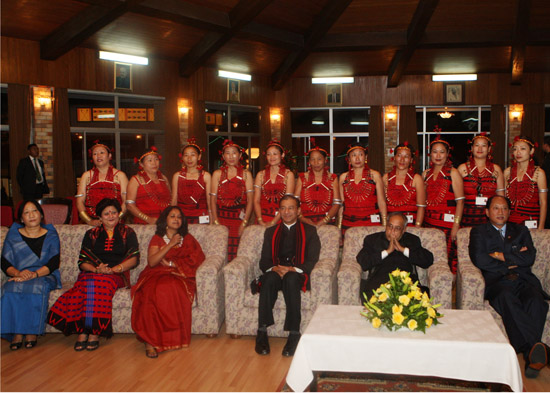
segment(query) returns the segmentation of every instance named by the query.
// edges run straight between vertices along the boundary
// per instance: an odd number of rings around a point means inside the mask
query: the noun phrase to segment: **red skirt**
[[[112,327],[112,299],[117,289],[125,286],[121,276],[100,274],[88,272],[81,272],[78,277],[77,281],[73,287],[58,298],[48,314],[47,323],[58,329],[66,335],[75,334],[88,334],[109,337],[113,336]]]
[[[225,225],[228,229],[228,262],[232,261],[236,257],[239,243],[239,228],[242,222],[240,217],[241,212],[244,208],[244,206],[228,207],[218,205],[218,215],[219,221],[221,225]]]
[[[457,247],[456,242],[452,241],[450,234],[454,223],[445,221],[444,218],[446,211],[432,210],[426,210],[424,221],[424,227],[429,228],[436,228],[442,230],[445,234],[447,242],[448,263],[453,274],[456,274],[457,268]],[[454,214],[454,210],[453,212],[449,212],[449,214]]]
[[[133,290],[132,315],[131,323],[139,341],[145,342],[153,346],[157,352],[181,348],[189,345],[191,338],[192,304],[196,289],[195,278],[184,278],[175,274],[174,269],[163,267],[156,267],[143,272]]]

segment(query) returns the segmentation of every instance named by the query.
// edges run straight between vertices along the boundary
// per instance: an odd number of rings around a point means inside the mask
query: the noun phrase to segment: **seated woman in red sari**
[[[414,148],[406,141],[396,146],[394,153],[394,168],[388,173],[384,174],[383,178],[388,213],[395,212],[402,212],[407,219],[408,224],[413,224],[417,227],[421,227],[423,222],[426,205],[426,195],[424,183],[422,178],[419,174],[415,173],[414,162]]]
[[[95,209],[98,202],[105,198],[113,198],[117,199],[123,208],[122,215],[125,211],[125,204],[128,181],[127,176],[121,171],[115,168],[111,164],[112,156],[109,147],[96,141],[94,145],[89,149],[89,153],[93,167],[92,169],[83,173],[78,184],[78,190],[75,196],[75,203],[80,217],[83,222],[90,225],[95,226],[100,224],[99,218],[96,215]]]
[[[319,146],[315,146],[307,152],[309,167],[308,172],[299,174],[295,191],[295,196],[299,198],[301,202],[301,215],[299,215],[300,221],[314,226],[321,226],[335,221],[334,219],[342,205],[337,175],[329,172],[327,164],[328,152]],[[315,143],[314,138],[310,138],[312,145]]]
[[[112,328],[112,299],[117,289],[129,286],[129,270],[135,267],[139,260],[139,248],[136,233],[126,225],[119,223],[119,215],[122,210],[119,202],[115,199],[105,198],[99,202],[96,208],[96,214],[100,217],[101,225],[88,230],[84,236],[78,262],[81,272],[74,286],[58,298],[48,313],[47,322],[67,335],[78,333],[79,335],[74,347],[75,352],[85,350],[92,351],[99,347],[99,336],[109,338],[113,335]]]
[[[192,305],[196,289],[195,274],[205,257],[200,245],[194,237],[188,233],[182,210],[177,206],[170,206],[163,211],[156,222],[157,230],[149,245],[148,258],[148,265],[141,273],[137,283],[132,289],[132,328],[136,332],[138,340],[144,342],[147,357],[156,358],[159,352],[188,347],[191,337]]]
[[[155,224],[157,219],[162,211],[171,204],[171,193],[168,179],[160,171],[160,156],[157,151],[156,147],[152,146],[138,160],[140,168],[139,172],[131,178],[128,184],[128,191],[126,203],[128,211],[134,216],[133,224]]]
[[[208,196],[210,189],[211,174],[204,170],[200,163],[202,150],[196,143],[195,138],[189,138],[187,144],[183,147],[181,155],[182,169],[174,174],[172,180],[172,206],[179,206],[182,210],[188,224],[206,224],[210,223],[210,204],[211,200]]]
[[[268,144],[265,153],[267,164],[265,170],[258,172],[254,184],[254,210],[257,218],[258,224],[268,227],[277,224],[280,219],[279,212],[279,202],[282,197],[287,194],[293,194],[295,183],[295,178],[293,172],[287,168],[283,160],[285,159],[285,150],[281,143],[276,140],[271,140]]]

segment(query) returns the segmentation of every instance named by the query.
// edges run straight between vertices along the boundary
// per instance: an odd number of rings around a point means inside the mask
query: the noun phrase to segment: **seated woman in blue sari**
[[[37,342],[37,335],[44,335],[49,295],[52,289],[61,288],[61,283],[59,270],[60,256],[60,244],[58,234],[52,225],[43,225],[44,214],[40,205],[34,200],[27,200],[20,204],[18,216],[22,223],[14,223],[6,236],[2,252],[1,263],[1,269],[10,279],[2,286],[1,305],[1,337],[11,341],[10,350],[16,350],[22,348],[24,335],[26,348],[33,348]]]

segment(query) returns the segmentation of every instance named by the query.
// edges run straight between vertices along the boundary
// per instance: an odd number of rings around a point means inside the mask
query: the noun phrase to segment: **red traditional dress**
[[[230,261],[236,256],[239,242],[239,228],[243,219],[245,218],[245,212],[247,200],[245,179],[243,178],[244,172],[242,166],[237,166],[237,174],[234,178],[228,179],[228,168],[224,165],[221,169],[221,174],[218,187],[217,204],[218,217],[221,225],[225,225],[229,229],[228,250],[228,261]]]
[[[538,222],[540,213],[539,196],[539,190],[537,180],[539,173],[539,166],[535,167],[533,160],[530,160],[527,170],[523,177],[522,182],[517,179],[517,164],[512,165],[508,185],[506,190],[506,194],[511,202],[511,209],[509,221],[520,224],[524,224],[526,220],[535,220]]]
[[[325,169],[322,178],[321,183],[317,184],[315,181],[315,174],[311,171],[299,174],[302,185],[300,196],[301,206],[301,212],[303,216],[315,222],[317,222],[325,218],[332,206],[334,201],[334,193],[333,186],[336,175],[329,173],[327,169]]]
[[[151,344],[159,352],[183,347],[189,345],[191,338],[192,306],[196,290],[195,274],[198,268],[204,260],[205,256],[200,245],[192,235],[187,234],[179,245],[172,247],[164,258],[175,263],[175,267],[169,267],[159,264],[154,267],[147,266],[141,273],[137,283],[132,289],[132,329],[136,332],[137,340]],[[165,236],[154,235],[148,247],[164,247],[170,240]]]
[[[109,166],[106,176],[104,180],[99,180],[99,170],[95,167],[89,171],[88,182],[86,189],[85,205],[86,211],[91,218],[96,219],[98,218],[95,211],[97,205],[103,198],[110,198],[117,199],[122,205],[121,188],[119,183],[114,182],[115,176],[121,171],[115,170],[113,166]]]
[[[274,183],[270,180],[270,169],[269,167],[263,171],[262,182],[261,184],[260,203],[262,218],[264,222],[269,223],[278,213],[280,199],[285,195],[286,187],[285,177],[286,169],[284,165],[281,164]]]
[[[206,186],[204,179],[204,171],[200,170],[198,179],[187,179],[187,168],[183,167],[178,176],[177,201],[178,206],[181,208],[187,220],[188,224],[199,224],[199,216],[208,216],[208,211],[206,195],[207,195]]]
[[[140,171],[135,177],[139,185],[138,184],[137,194],[135,202],[137,208],[139,208],[141,212],[150,217],[158,218],[163,210],[170,205],[171,199],[171,195],[170,190],[160,171],[157,173],[158,179],[158,183],[156,183],[148,177],[145,171]],[[134,224],[147,224],[147,222],[137,217],[134,217]]]
[[[89,334],[107,337],[112,337],[112,299],[117,289],[122,287],[129,286],[129,271],[119,274],[102,274],[82,271],[73,287],[58,298],[49,312],[47,322],[67,335],[74,334]],[[136,234],[132,228],[119,223],[113,230],[113,237],[110,238],[103,225],[88,230],[84,236],[78,264],[87,263],[97,267],[100,263],[106,263],[109,267],[113,267],[133,257],[137,257],[139,263],[139,248]]]
[[[465,200],[463,215],[461,225],[465,227],[470,227],[479,225],[487,222],[487,217],[485,213],[485,203],[481,203],[486,200],[480,198],[488,198],[496,194],[497,185],[497,181],[493,162],[487,161],[485,169],[480,173],[472,158],[470,161],[466,162],[467,174],[463,179],[464,186]]]
[[[372,226],[381,225],[381,219],[379,209],[377,204],[376,183],[371,177],[369,168],[366,164],[362,172],[362,177],[360,183],[355,183],[353,174],[353,170],[349,170],[343,183],[343,198],[344,206],[342,224],[342,232],[351,227],[364,226]],[[371,215],[377,215],[380,222],[373,222]]]
[[[398,211],[402,212],[407,216],[412,216],[413,218],[412,223],[416,221],[417,214],[416,197],[416,189],[413,184],[415,173],[414,168],[410,168],[406,174],[404,183],[401,185],[396,185],[396,168],[394,167],[392,171],[388,175],[386,193],[386,200],[388,213]]]
[[[456,206],[455,196],[452,188],[451,167],[444,166],[439,173],[436,180],[434,179],[433,172],[433,168],[430,168],[427,173],[425,182],[426,186],[427,204],[424,220],[425,227],[431,227],[440,229],[444,231],[447,238],[447,248],[449,264],[453,273],[456,273],[457,260],[456,255],[456,243],[452,241],[450,234],[454,223],[454,219],[445,220],[446,214],[455,216]]]

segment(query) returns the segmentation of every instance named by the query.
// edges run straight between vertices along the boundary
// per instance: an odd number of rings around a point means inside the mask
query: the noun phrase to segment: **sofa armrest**
[[[241,296],[254,278],[254,268],[253,261],[246,257],[242,256],[238,256],[224,267],[224,272],[226,287],[226,300],[229,294],[231,296]]]
[[[217,298],[217,292],[221,290],[223,295],[223,279],[222,270],[224,263],[222,256],[213,255],[206,258],[197,270],[196,275],[197,297],[197,305],[200,307],[206,307],[205,303],[208,299]]]
[[[335,259],[326,258],[318,261],[311,273],[311,288],[312,294],[315,294],[317,304],[333,304],[334,291],[336,290],[335,285],[338,263]]]
[[[452,309],[452,289],[453,275],[446,261],[433,263],[428,269],[428,286],[430,290],[430,296],[434,298],[435,304],[441,304],[441,308],[446,309]]]
[[[485,281],[481,272],[470,260],[462,260],[458,262],[457,279],[457,308],[461,309],[478,310],[485,310],[484,303]]]
[[[359,296],[362,269],[355,259],[347,258],[343,260],[338,273],[338,292],[339,304],[344,305],[355,305],[362,304],[362,300]]]

